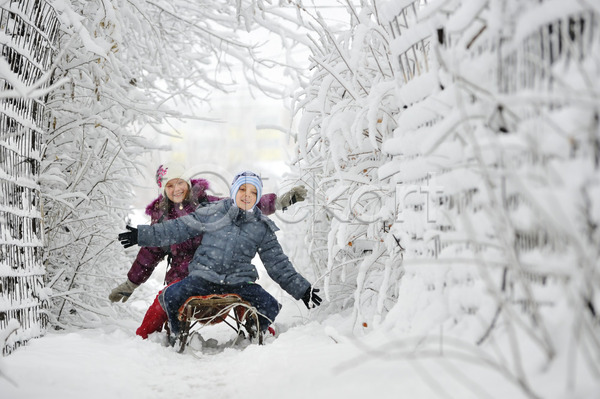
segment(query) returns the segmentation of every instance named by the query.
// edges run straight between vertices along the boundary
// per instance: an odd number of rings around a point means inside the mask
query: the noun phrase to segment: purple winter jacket
[[[172,256],[170,266],[164,279],[167,285],[184,278],[188,275],[188,265],[202,240],[202,234],[179,244],[174,244],[169,247],[142,247],[139,252],[127,275],[129,280],[138,285],[147,281],[156,267],[170,252]],[[166,220],[175,219],[194,212],[195,208],[194,204],[185,201],[181,210],[177,207],[173,207],[167,216],[158,205],[164,196],[160,195],[147,206],[145,213],[151,217],[151,225]],[[191,179],[192,194],[198,199],[198,203],[214,202],[223,199],[205,193],[209,188],[209,182],[204,179]],[[265,216],[275,213],[275,205],[276,195],[271,193],[262,196],[257,206]]]

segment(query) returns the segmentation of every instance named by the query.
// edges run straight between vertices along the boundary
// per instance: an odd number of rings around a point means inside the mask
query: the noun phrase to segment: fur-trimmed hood
[[[207,191],[209,189],[210,185],[208,181],[204,179],[190,179],[191,184],[192,196],[197,199],[198,203],[206,201],[208,196]],[[160,209],[159,205],[163,198],[163,194],[160,194],[157,198],[152,201],[146,208],[146,214],[150,216],[153,221],[157,221],[163,216],[164,210]],[[185,204],[186,206],[189,204]]]

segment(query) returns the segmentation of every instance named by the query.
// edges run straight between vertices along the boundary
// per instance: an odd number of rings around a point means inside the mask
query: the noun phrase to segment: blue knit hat
[[[233,179],[230,191],[231,198],[235,205],[236,196],[238,192],[240,187],[244,184],[251,184],[256,187],[257,193],[257,197],[256,202],[251,209],[253,209],[256,205],[262,196],[262,190],[263,186],[261,178],[256,174],[250,171],[246,171],[237,174]]]

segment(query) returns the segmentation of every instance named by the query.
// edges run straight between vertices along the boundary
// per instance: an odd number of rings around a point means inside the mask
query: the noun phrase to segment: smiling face
[[[239,189],[236,195],[236,204],[240,209],[245,210],[253,209],[252,208],[256,202],[257,198],[257,190],[255,186],[251,184],[242,184]]]
[[[178,204],[182,203],[187,196],[189,189],[187,182],[182,179],[176,178],[168,181],[165,186],[165,193],[170,200],[175,203]]]

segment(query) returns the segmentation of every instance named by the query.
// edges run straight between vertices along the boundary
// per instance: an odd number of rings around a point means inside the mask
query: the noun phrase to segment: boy
[[[262,192],[262,181],[258,175],[252,172],[244,172],[235,176],[230,191],[230,198],[197,209],[192,214],[153,225],[140,225],[137,229],[127,226],[129,232],[120,234],[119,239],[125,247],[134,245],[158,247],[180,242],[201,234],[205,235],[202,244],[196,251],[190,264],[188,277],[166,288],[158,299],[169,317],[170,327],[174,337],[179,336],[180,328],[177,317],[178,309],[190,296],[229,293],[236,293],[258,309],[260,331],[264,332],[279,313],[280,304],[255,281],[259,275],[251,262],[254,256],[258,253],[270,277],[295,299],[302,299],[308,308],[320,305],[321,299],[316,293],[320,290],[312,288],[310,283],[296,271],[282,249],[275,234],[278,229],[272,221],[263,215],[255,205]]]

